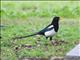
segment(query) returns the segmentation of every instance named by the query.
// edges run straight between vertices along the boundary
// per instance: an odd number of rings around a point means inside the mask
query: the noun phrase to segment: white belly
[[[45,36],[47,37],[52,36],[56,33],[53,28],[52,30],[45,32]]]

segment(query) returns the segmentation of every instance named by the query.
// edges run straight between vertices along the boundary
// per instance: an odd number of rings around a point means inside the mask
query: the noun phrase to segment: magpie
[[[46,37],[46,39],[50,38],[51,41],[52,39],[52,37],[58,32],[59,26],[59,21],[60,17],[56,16],[55,16],[50,24],[46,27],[38,32],[35,33],[30,35],[20,37],[16,37],[19,39],[29,37],[36,35],[42,35]]]

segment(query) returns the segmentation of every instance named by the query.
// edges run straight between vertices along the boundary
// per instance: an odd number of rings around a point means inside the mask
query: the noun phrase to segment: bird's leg
[[[48,37],[45,38],[48,39]]]
[[[50,37],[50,41],[52,46],[54,44],[54,40],[53,42],[52,37]]]
[[[50,37],[50,41],[52,41],[52,37]]]

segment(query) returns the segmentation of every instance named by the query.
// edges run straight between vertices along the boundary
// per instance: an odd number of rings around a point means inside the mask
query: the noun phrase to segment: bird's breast
[[[47,37],[52,36],[56,33],[54,29],[54,28],[50,30],[45,32],[45,36]]]

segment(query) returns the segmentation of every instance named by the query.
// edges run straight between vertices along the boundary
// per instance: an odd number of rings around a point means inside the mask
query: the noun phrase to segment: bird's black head
[[[54,27],[54,28],[56,32],[58,31],[59,27],[59,21],[60,17],[55,16],[53,19],[52,23],[50,24],[55,26]]]
[[[53,25],[58,23],[60,18],[60,17],[55,16],[53,19],[52,23],[50,24],[54,24]]]

